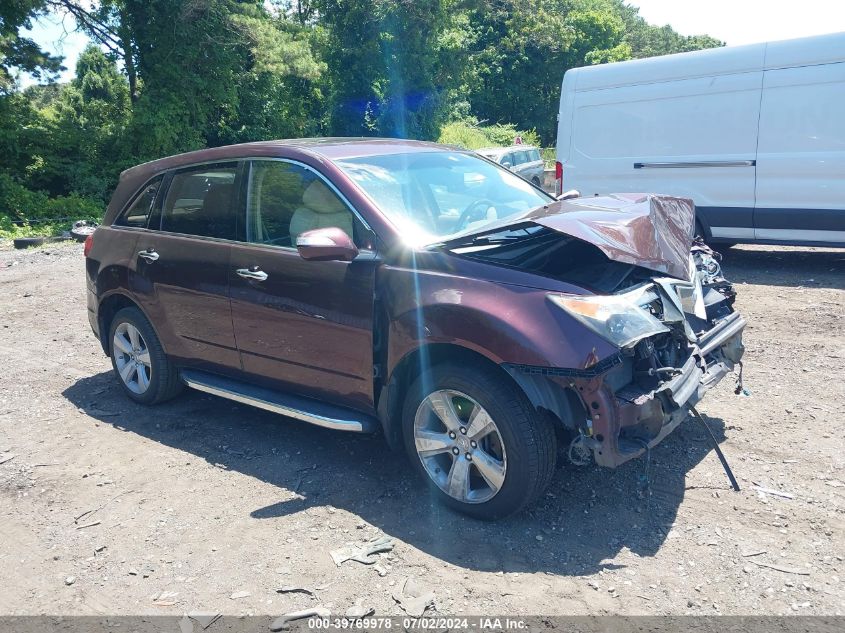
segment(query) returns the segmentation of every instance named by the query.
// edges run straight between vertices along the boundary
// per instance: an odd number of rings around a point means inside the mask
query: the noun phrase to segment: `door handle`
[[[255,267],[256,268],[248,269],[244,268],[236,270],[237,275],[243,278],[254,280],[263,281],[268,278],[268,274]]]
[[[152,248],[138,252],[138,256],[142,258],[149,263],[152,263],[158,260],[160,256],[154,249]]]

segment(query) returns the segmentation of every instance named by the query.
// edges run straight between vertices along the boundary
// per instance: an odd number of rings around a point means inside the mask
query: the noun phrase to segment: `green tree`
[[[13,68],[29,73],[37,79],[50,78],[63,69],[60,57],[51,55],[45,52],[30,38],[22,37],[19,32],[21,28],[31,28],[33,19],[45,10],[45,0],[11,0],[0,4],[0,95],[7,93],[14,88]]]
[[[250,121],[252,113],[241,108],[242,92],[266,86],[266,76],[315,80],[324,68],[313,56],[307,40],[280,26],[268,13],[261,2],[237,2],[233,0],[158,0],[153,2],[125,0],[126,13],[137,49],[139,75],[143,88],[134,109],[134,141],[141,157],[154,157],[216,144],[232,136],[232,128]]]
[[[630,58],[630,50],[623,41],[625,23],[608,6],[585,0],[514,0],[492,3],[481,0],[470,4],[471,25],[477,35],[471,63],[477,69],[469,87],[469,97],[474,115],[479,119],[497,123],[511,122],[521,129],[536,129],[546,144],[554,139],[561,80],[565,71],[571,67]]]
[[[430,0],[426,2],[414,2],[410,0],[323,0],[318,3],[321,24],[327,31],[325,54],[330,76],[330,119],[332,132],[341,135],[379,135],[415,138],[434,138],[449,109],[450,99],[456,96],[460,80],[463,41],[459,31],[452,29],[452,10],[459,4],[450,0]]]
[[[75,192],[83,196],[105,199],[113,186],[121,169],[127,167],[132,160],[125,145],[127,128],[131,115],[128,85],[113,61],[97,46],[90,45],[83,51],[77,62],[75,78],[64,88],[54,104],[42,111],[50,120],[49,134],[51,143],[44,151],[44,167],[30,180],[36,188],[43,188],[55,193]]]
[[[668,25],[660,26],[650,25],[639,14],[639,9],[626,3],[622,0],[610,0],[610,4],[622,19],[625,25],[625,42],[630,46],[633,58],[642,58],[724,46],[724,42],[706,35],[684,36],[680,35]]]

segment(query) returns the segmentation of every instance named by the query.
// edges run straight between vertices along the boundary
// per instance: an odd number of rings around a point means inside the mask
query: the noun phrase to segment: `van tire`
[[[555,472],[557,453],[557,442],[554,428],[546,416],[539,415],[519,388],[496,368],[477,366],[459,366],[448,362],[423,372],[413,383],[407,392],[402,414],[403,441],[414,468],[429,484],[434,496],[441,502],[455,510],[478,519],[493,520],[513,514],[535,501],[545,492]],[[439,391],[454,391],[466,395],[485,410],[493,422],[504,449],[506,467],[503,482],[493,497],[482,502],[460,501],[444,491],[429,472],[417,450],[415,436],[417,420],[423,401],[430,395]],[[470,465],[476,480],[485,486],[476,465]],[[452,459],[451,455],[445,454],[440,459]]]

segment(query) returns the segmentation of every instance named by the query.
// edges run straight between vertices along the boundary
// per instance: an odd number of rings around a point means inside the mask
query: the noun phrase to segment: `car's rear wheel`
[[[403,436],[407,450],[415,467],[430,483],[435,496],[454,509],[478,518],[492,519],[510,515],[535,500],[544,492],[554,472],[556,453],[556,438],[552,426],[544,416],[539,416],[516,385],[493,369],[441,365],[423,373],[410,388],[403,412]]]
[[[158,338],[145,316],[137,308],[129,307],[118,311],[111,323],[109,336],[111,361],[115,372],[125,393],[134,401],[145,404],[154,404],[174,397],[181,389],[177,371],[165,354]]]

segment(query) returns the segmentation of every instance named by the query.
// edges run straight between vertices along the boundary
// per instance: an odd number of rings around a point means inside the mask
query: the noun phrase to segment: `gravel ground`
[[[428,614],[845,614],[843,494],[845,490],[845,386],[845,250],[736,247],[725,253],[724,272],[737,283],[739,308],[748,320],[745,381],[750,397],[735,396],[729,379],[709,394],[701,406],[744,489],[734,494],[702,428],[690,420],[645,458],[616,469],[560,467],[548,496],[526,512],[500,523],[477,523],[435,505],[399,453],[390,452],[381,438],[335,433],[193,391],[154,409],[137,406],[124,397],[86,323],[81,245],[54,245],[24,252],[0,245],[1,326],[0,333],[0,507],[2,514],[0,614],[179,614],[196,610],[235,614],[276,614],[320,605],[340,615],[357,602],[381,615],[404,615],[403,606],[394,599],[408,577],[435,596]],[[329,551],[385,535],[396,544],[372,566],[350,561],[336,567]],[[276,591],[290,586],[308,588],[313,594]]]

